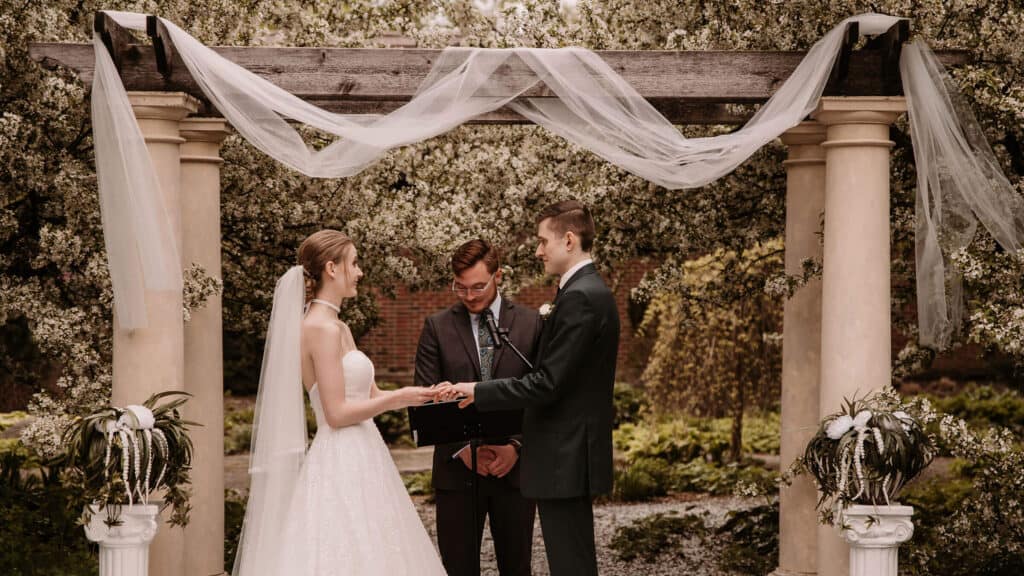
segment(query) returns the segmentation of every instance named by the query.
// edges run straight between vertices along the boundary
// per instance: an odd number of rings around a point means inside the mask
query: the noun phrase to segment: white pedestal
[[[844,511],[844,527],[841,531],[842,536],[850,546],[850,576],[896,576],[898,572],[898,549],[900,544],[908,540],[913,534],[913,525],[911,519],[914,507],[898,505],[885,506],[854,505]]]
[[[106,526],[107,510],[98,511],[93,505],[91,521],[85,527],[86,536],[91,541],[99,543],[99,576],[147,576],[149,568],[149,546],[157,531],[158,505],[143,505],[121,506],[119,512],[120,525],[114,526]]]

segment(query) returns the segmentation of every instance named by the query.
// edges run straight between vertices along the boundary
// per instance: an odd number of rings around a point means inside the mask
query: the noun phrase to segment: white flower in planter
[[[853,427],[855,421],[849,416],[844,414],[833,420],[829,424],[826,429],[827,436],[831,439],[837,440]]]

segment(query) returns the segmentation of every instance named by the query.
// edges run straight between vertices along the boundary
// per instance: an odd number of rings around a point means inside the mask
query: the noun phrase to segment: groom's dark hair
[[[451,259],[451,267],[454,274],[458,275],[482,261],[485,262],[488,272],[494,274],[500,266],[501,262],[500,250],[483,239],[473,239],[459,246],[455,251]]]
[[[585,252],[591,251],[596,233],[594,221],[588,207],[579,201],[573,200],[566,200],[546,206],[539,214],[536,220],[538,226],[543,220],[551,219],[550,226],[555,232],[563,235],[571,230],[579,239],[581,249]]]

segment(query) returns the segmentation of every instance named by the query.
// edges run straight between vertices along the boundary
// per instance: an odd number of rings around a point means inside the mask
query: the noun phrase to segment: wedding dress
[[[308,392],[318,426],[316,435],[306,456],[283,529],[279,570],[280,574],[317,576],[352,575],[422,575],[445,574],[437,553],[408,494],[386,445],[372,419],[341,428],[331,428],[326,422],[318,387],[314,384]],[[352,350],[342,357],[347,399],[368,399],[374,379],[374,366],[362,351]]]
[[[343,428],[331,428],[325,420],[323,401],[316,383],[307,391],[319,428],[308,451],[301,371],[301,338],[305,285],[302,266],[295,266],[282,276],[275,289],[255,411],[250,464],[250,491],[233,576],[443,576],[445,571],[386,446],[371,418]],[[374,383],[374,365],[364,353],[355,349],[340,357],[345,381],[345,395],[348,400],[368,400]]]

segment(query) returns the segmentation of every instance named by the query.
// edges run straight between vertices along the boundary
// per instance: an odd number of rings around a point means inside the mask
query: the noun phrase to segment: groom
[[[589,209],[579,202],[570,200],[550,205],[539,214],[537,256],[544,264],[546,274],[560,276],[558,293],[542,326],[536,369],[522,377],[456,384],[440,391],[441,396],[456,394],[464,396],[463,407],[475,402],[480,411],[524,408],[521,484],[523,495],[537,501],[551,576],[597,575],[593,522],[592,499],[611,490],[613,473],[612,450],[613,390],[619,334],[619,320],[614,297],[589,258],[596,230]]]

